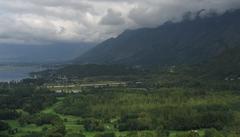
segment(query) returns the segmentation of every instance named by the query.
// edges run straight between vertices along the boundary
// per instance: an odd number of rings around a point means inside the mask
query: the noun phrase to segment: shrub
[[[153,133],[149,132],[132,132],[126,135],[128,136],[125,137],[154,137]]]
[[[222,134],[215,129],[207,129],[205,132],[205,136],[203,137],[224,137]]]
[[[116,137],[115,133],[103,133],[101,134],[97,134],[93,137]]]
[[[70,133],[72,134],[68,134],[64,137],[85,137],[85,135],[80,133]]]

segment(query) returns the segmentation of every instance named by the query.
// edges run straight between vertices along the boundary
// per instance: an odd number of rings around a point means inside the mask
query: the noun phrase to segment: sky
[[[220,13],[224,12],[225,10],[239,8],[240,6],[240,0],[0,0],[0,44],[39,45],[44,45],[58,43],[92,43],[97,44],[111,37],[115,37],[125,30],[128,29],[133,29],[145,27],[156,27],[169,20],[176,21],[180,21],[184,13],[188,11],[196,12],[202,9],[206,9],[206,11],[216,11]]]

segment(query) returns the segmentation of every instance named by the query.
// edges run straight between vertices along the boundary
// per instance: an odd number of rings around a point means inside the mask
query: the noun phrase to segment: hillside
[[[164,65],[187,64],[196,64],[201,63],[218,56],[224,51],[240,45],[240,10],[235,10],[221,15],[202,18],[198,17],[193,20],[187,20],[177,23],[167,23],[156,28],[146,28],[134,30],[127,30],[116,38],[112,38],[100,44],[88,52],[77,58],[75,61],[82,64],[90,63],[105,64],[119,64],[142,65]]]
[[[206,73],[210,74],[210,76],[212,76],[220,78],[225,78],[225,80],[240,80],[240,53],[240,47],[236,47],[234,48],[228,49],[226,50],[218,56],[214,58],[207,64],[205,64],[203,68],[205,69]]]

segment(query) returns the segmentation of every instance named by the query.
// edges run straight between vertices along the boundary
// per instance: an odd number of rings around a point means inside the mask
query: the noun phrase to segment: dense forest
[[[46,73],[52,73],[45,71],[37,74],[42,74],[40,79],[25,79],[20,82],[0,83],[0,90],[0,135],[4,137],[238,137],[240,125],[240,107],[239,109],[240,92],[239,79],[231,80],[211,78],[204,73],[204,69],[198,69],[194,66],[174,66],[161,68],[157,67],[148,68],[119,66],[119,67],[95,65],[79,66],[71,66],[55,71],[54,75],[47,77]],[[124,80],[127,84],[126,86],[110,87],[112,86],[100,87],[90,87],[81,89],[81,92],[74,93],[56,92],[52,89],[47,89],[46,83],[57,83],[50,80],[58,77],[58,73],[63,74],[69,79],[80,79],[75,83],[90,82],[98,82],[101,78],[101,82],[114,81],[120,81]],[[73,84],[72,80],[64,81],[64,84]],[[74,75],[75,73],[80,75]]]

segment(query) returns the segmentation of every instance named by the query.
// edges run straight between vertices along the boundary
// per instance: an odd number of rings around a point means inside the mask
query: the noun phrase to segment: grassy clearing
[[[62,98],[58,98],[59,102],[58,102],[54,105],[52,107],[46,108],[46,109],[42,111],[42,113],[55,114],[59,116],[60,118],[64,120],[64,122],[67,132],[71,132],[69,133],[73,132],[76,133],[80,132],[84,130],[83,125],[79,125],[78,123],[83,119],[80,117],[69,115],[65,115],[59,114],[54,111],[54,109],[61,101],[62,100],[64,99]]]
[[[24,126],[19,125],[19,123],[15,120],[10,120],[8,121],[7,121],[12,128],[17,128],[18,131],[17,134],[14,135],[14,137],[20,137],[26,135],[31,132],[41,132],[44,127],[50,127],[50,125],[38,126],[34,125],[36,124],[31,124]]]

